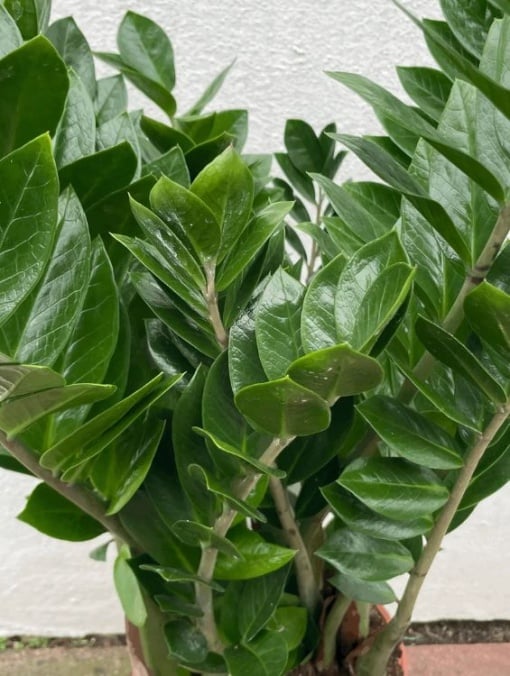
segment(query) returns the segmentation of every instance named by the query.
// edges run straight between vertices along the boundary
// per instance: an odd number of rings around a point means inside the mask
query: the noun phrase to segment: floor
[[[483,644],[441,645],[424,645],[408,647],[407,651],[409,668],[409,676],[510,676],[510,643],[485,643]]]

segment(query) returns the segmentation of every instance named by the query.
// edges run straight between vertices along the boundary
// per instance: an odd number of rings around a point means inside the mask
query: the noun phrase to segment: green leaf
[[[445,364],[485,393],[488,398],[498,403],[504,403],[508,400],[505,391],[502,387],[482,365],[470,351],[459,340],[439,326],[423,317],[419,317],[415,325],[416,333],[419,339],[431,354],[441,362]]]
[[[162,176],[166,176],[177,183],[187,188],[190,186],[190,179],[189,172],[183,152],[180,146],[176,146],[150,162],[144,164],[142,168],[142,175],[152,174],[157,179]]]
[[[483,281],[468,294],[464,302],[464,309],[466,317],[473,331],[493,348],[499,351],[506,356],[510,349],[510,295],[485,281]]]
[[[284,139],[289,159],[298,170],[305,174],[309,172],[321,172],[325,161],[321,145],[313,129],[307,122],[297,119],[290,119],[286,121],[284,135]]]
[[[130,555],[127,546],[123,545],[120,550],[114,564],[113,574],[115,587],[125,615],[128,620],[137,627],[142,627],[145,623],[148,616],[141,589],[135,574],[128,562]]]
[[[468,3],[457,0],[441,0],[441,8],[449,26],[461,44],[466,49],[477,58],[481,56],[486,40],[492,17],[490,15],[487,10],[487,2],[480,0],[472,0]]]
[[[227,76],[235,62],[232,62],[216,76],[208,86],[200,97],[186,113],[185,116],[187,117],[201,114],[203,110],[212,100],[220,90]]]
[[[76,466],[95,456],[121,435],[123,431],[171,388],[179,378],[176,377],[165,382],[161,373],[139,389],[85,423],[79,428],[64,438],[60,440],[45,452],[41,458],[41,465],[55,471],[63,471]]]
[[[338,344],[335,320],[335,298],[339,279],[345,265],[345,257],[341,253],[316,273],[309,284],[304,297],[301,318],[301,337],[304,349],[308,352],[333,346]]]
[[[23,511],[18,515],[18,519],[30,525],[46,535],[59,539],[71,541],[83,541],[91,539],[103,533],[105,529],[102,525],[51,488],[46,483],[40,483],[32,492]]]
[[[268,205],[254,216],[246,226],[238,240],[234,245],[231,251],[226,256],[218,272],[216,280],[216,289],[223,292],[247,267],[253,260],[262,247],[281,226],[286,216],[292,208],[292,202],[276,202]]]
[[[357,410],[376,432],[379,437],[394,451],[400,456],[418,464],[434,469],[454,469],[462,467],[463,463],[458,442],[443,431],[443,429],[412,409],[389,397],[381,396],[376,396],[368,399],[358,405]]]
[[[257,383],[264,382],[266,378],[259,356],[256,343],[255,330],[255,318],[249,313],[240,317],[230,330],[228,355],[229,363],[229,371],[232,389],[235,394],[244,387]]]
[[[231,146],[225,150],[201,171],[192,183],[190,190],[202,200],[213,213],[221,231],[221,242],[217,258],[219,262],[230,252],[239,238],[249,219],[253,202],[253,178],[248,168]]]
[[[295,189],[307,200],[313,203],[315,202],[315,192],[312,180],[306,173],[304,173],[297,169],[291,161],[288,155],[284,153],[275,153],[275,158],[280,166],[281,169]]]
[[[0,128],[2,132],[0,140],[0,158],[43,133],[54,133],[62,113],[68,89],[68,80],[66,67],[50,42],[41,35],[23,45],[0,60]]]
[[[71,184],[86,211],[112,193],[126,187],[134,177],[137,164],[137,158],[130,144],[125,141],[118,145],[82,158],[62,168],[59,173],[61,190]]]
[[[380,604],[386,604],[398,601],[391,587],[385,582],[369,582],[349,576],[344,573],[333,575],[329,580],[330,583],[348,598],[367,603]]]
[[[123,77],[119,74],[97,80],[97,93],[94,102],[94,107],[97,125],[98,126],[112,119],[126,110],[127,104],[127,92]]]
[[[59,168],[78,160],[93,153],[95,149],[96,121],[92,101],[84,85],[74,71],[69,70],[69,90],[63,114],[57,129],[54,144],[55,160]]]
[[[13,397],[18,397],[65,385],[65,379],[59,374],[47,367],[17,364],[8,357],[0,353],[0,403]]]
[[[309,353],[293,362],[287,372],[291,379],[314,392],[330,403],[334,402],[337,398],[357,394],[376,387],[381,380],[383,375],[382,370],[378,363],[373,359],[353,350],[347,343],[342,344]]]
[[[202,662],[206,659],[208,652],[207,640],[203,634],[197,629],[186,619],[179,619],[167,623],[164,628],[166,640],[170,651],[170,655],[180,661],[190,664],[197,664]]]
[[[96,488],[109,502],[106,514],[111,515],[115,514],[123,508],[142,484],[149,471],[161,440],[165,426],[165,421],[152,421],[147,415],[137,423],[133,424],[110,445],[97,456],[91,472],[91,480]]]
[[[423,534],[430,530],[433,525],[433,519],[429,516],[425,516],[415,519],[404,521],[399,521],[382,516],[368,508],[348,491],[337,483],[333,483],[321,488],[321,492],[335,512],[346,525],[354,531],[358,531],[363,534],[371,537],[386,540],[401,540]]]
[[[266,541],[254,531],[246,529],[243,525],[229,531],[229,539],[241,555],[242,559],[233,559],[220,553],[215,567],[214,578],[221,580],[246,580],[259,577],[280,569],[292,560],[295,555],[295,551]]]
[[[159,121],[143,115],[140,121],[141,130],[145,133],[152,143],[160,152],[164,153],[179,145],[184,153],[185,153],[194,147],[195,143],[191,138],[182,132]]]
[[[369,140],[343,135],[335,135],[335,138],[355,153],[371,169],[391,186],[405,195],[417,210],[429,221],[432,226],[460,257],[465,262],[470,261],[470,254],[463,239],[457,230],[451,218],[442,205],[430,198],[424,187],[385,151]]]
[[[355,460],[341,474],[337,482],[374,511],[391,519],[402,521],[421,518],[431,514],[444,505],[449,495],[447,488],[442,485],[437,477],[431,470],[421,467],[399,458],[372,458]]]
[[[289,652],[298,648],[304,640],[308,619],[308,615],[306,609],[302,607],[284,606],[279,606],[276,610],[268,625],[271,630],[277,632],[284,638]]]
[[[300,323],[304,286],[281,268],[276,271],[267,285],[257,305],[256,311],[255,328],[257,345],[261,363],[268,378],[275,379],[282,377],[286,372],[291,363],[301,355]]]
[[[213,213],[201,199],[182,186],[167,178],[161,177],[152,190],[150,197],[152,209],[174,230],[176,235],[182,234],[190,240],[196,252],[203,262],[215,258],[219,248],[221,235],[218,223]]]
[[[125,141],[129,143],[133,151],[137,157],[137,168],[135,178],[138,178],[140,173],[141,155],[140,147],[137,132],[134,125],[132,116],[126,112],[122,112],[114,118],[103,123],[97,128],[96,148],[100,151],[115,146]]]
[[[169,566],[161,566],[146,564],[140,566],[141,569],[154,572],[161,576],[166,582],[199,582],[221,593],[225,590],[221,585],[214,581],[208,581],[198,576],[188,572],[179,570]]]
[[[96,83],[94,62],[92,53],[85,37],[72,17],[65,17],[52,23],[46,32],[46,36],[53,44],[67,66],[75,72],[85,87],[91,99],[95,98],[96,92]]]
[[[263,576],[243,582],[240,593],[239,604],[237,608],[237,618],[241,637],[244,642],[249,642],[264,628],[269,620],[274,614],[284,590],[290,568],[287,566]]]
[[[244,676],[248,673],[252,676],[283,676],[288,658],[287,646],[284,637],[275,632],[265,632],[247,645],[242,644],[228,647],[225,652],[225,657],[231,676]]]
[[[387,580],[409,571],[414,565],[414,560],[407,549],[398,542],[391,542],[372,538],[362,534],[353,532],[345,527],[335,531],[321,547],[316,551],[316,555],[328,563],[339,572],[365,581],[374,582]]]
[[[227,556],[235,558],[241,558],[241,555],[228,539],[220,536],[215,533],[213,528],[199,523],[188,520],[178,520],[172,526],[172,531],[177,538],[186,544],[193,546],[198,546],[211,547],[222,552]]]
[[[7,433],[9,438],[14,437],[31,425],[49,414],[62,410],[93,403],[109,397],[116,389],[109,385],[81,384],[75,384],[62,387],[56,387],[9,400],[0,407],[0,429]]]
[[[3,4],[0,7],[0,59],[20,47],[23,43],[23,39],[16,23]]]
[[[203,616],[203,613],[197,605],[185,601],[177,595],[156,595],[154,599],[162,612],[174,615],[197,618]]]
[[[441,71],[435,69],[422,67],[397,67],[397,73],[400,81],[405,91],[426,114],[436,121],[440,119],[447,102],[452,86],[451,80]]]
[[[41,276],[50,256],[58,220],[57,202],[58,184],[55,165],[52,156],[50,137],[46,135],[34,140],[0,161],[0,267],[2,274],[0,281],[0,325],[12,314],[23,300],[31,291]]]
[[[117,41],[121,57],[124,63],[132,69],[139,72],[149,79],[158,83],[170,91],[174,88],[175,80],[175,75],[173,49],[170,41],[163,30],[153,21],[146,17],[129,10],[125,15],[119,27]]]
[[[247,386],[238,391],[235,398],[235,402],[239,409],[256,428],[279,438],[285,438],[291,436],[305,436],[318,433],[329,426],[331,417],[329,407],[326,401],[310,390],[295,383],[288,376],[278,380]]]
[[[47,28],[51,6],[51,0],[4,0],[4,4],[15,20],[25,40],[29,40],[40,32],[44,32]]]
[[[18,361],[36,364],[52,365],[61,353],[69,338],[81,308],[87,289],[90,272],[90,241],[87,222],[81,206],[77,198],[71,190],[67,190],[62,196],[60,202],[62,215],[51,258],[40,283],[17,310],[16,314],[2,327],[3,339],[9,347],[9,351]]]

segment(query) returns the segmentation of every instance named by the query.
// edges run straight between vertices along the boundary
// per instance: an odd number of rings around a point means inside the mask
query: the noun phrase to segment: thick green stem
[[[218,633],[214,613],[214,604],[213,591],[209,585],[197,582],[195,586],[196,601],[203,614],[201,618],[197,621],[197,625],[207,639],[210,650],[221,653],[224,649]],[[204,547],[197,573],[204,581],[209,582],[213,579],[215,565],[218,553],[217,549],[213,547]],[[269,466],[273,465],[279,454],[295,437],[290,437],[285,439],[275,438],[260,457],[260,461]],[[214,533],[222,537],[226,535],[233,522],[237,512],[229,506],[225,506],[224,510],[213,526]],[[259,474],[253,473],[240,480],[234,492],[237,498],[244,501],[251,492],[260,478]]]
[[[322,634],[322,652],[317,665],[320,672],[328,669],[333,663],[335,659],[337,650],[337,637],[339,628],[352,601],[339,593],[329,611],[325,622]]]
[[[130,536],[116,516],[107,516],[104,503],[90,490],[83,486],[68,484],[55,477],[52,472],[40,466],[37,455],[30,450],[17,440],[7,438],[4,432],[0,431],[0,445],[4,446],[14,458],[30,471],[33,475],[42,480],[54,490],[102,524],[112,535],[132,547],[138,548],[137,543]]]
[[[207,285],[204,294],[208,309],[209,319],[213,328],[217,342],[223,351],[228,346],[228,335],[225,329],[219,310],[215,285],[215,262],[213,261],[204,267],[206,275]]]
[[[434,560],[478,465],[486,450],[510,415],[510,403],[507,403],[498,410],[485,430],[466,456],[465,463],[458,476],[449,498],[430,533],[422,553],[415,567],[411,572],[403,595],[393,620],[377,636],[369,652],[365,655],[359,658],[356,672],[358,676],[385,676],[386,666],[393,649],[402,639],[410,623],[414,607],[420,590]]]
[[[296,573],[299,596],[310,613],[313,616],[320,600],[319,588],[315,578],[312,562],[295,518],[287,489],[278,478],[271,477],[269,486],[277,512],[288,546],[296,551],[294,562]]]

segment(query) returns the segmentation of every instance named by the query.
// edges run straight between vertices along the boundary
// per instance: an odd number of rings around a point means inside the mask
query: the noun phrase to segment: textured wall
[[[127,8],[149,15],[168,30],[175,46],[178,80],[177,95],[181,111],[191,104],[214,75],[237,56],[237,64],[217,100],[218,107],[249,107],[251,119],[249,151],[270,151],[280,149],[285,118],[302,117],[319,128],[333,119],[344,133],[377,132],[377,126],[367,107],[322,73],[326,70],[351,70],[363,73],[399,91],[393,68],[394,63],[409,65],[430,63],[417,31],[388,0],[256,0],[189,1],[165,0],[140,1],[54,0],[54,18],[73,14],[95,50],[115,50],[115,29]],[[2,473],[0,477],[0,513],[3,517],[0,532],[0,635],[17,633],[58,634],[122,631],[122,618],[111,588],[110,566],[91,561],[86,554],[96,543],[77,545],[48,540],[14,518],[34,483],[30,479]],[[421,620],[445,617],[486,619],[510,616],[510,590],[507,572],[510,568],[509,530],[510,516],[510,491],[506,489],[480,507],[475,518],[448,539],[427,585],[417,615]],[[408,0],[416,12],[429,16],[438,15],[436,0]],[[344,175],[359,176],[359,166],[352,161]],[[144,105],[143,99],[135,98],[136,105]]]

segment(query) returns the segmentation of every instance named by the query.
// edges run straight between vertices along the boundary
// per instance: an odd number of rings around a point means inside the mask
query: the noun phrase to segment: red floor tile
[[[497,643],[487,644],[430,645],[412,646],[407,647],[409,667],[409,676],[510,676],[510,643]]]

